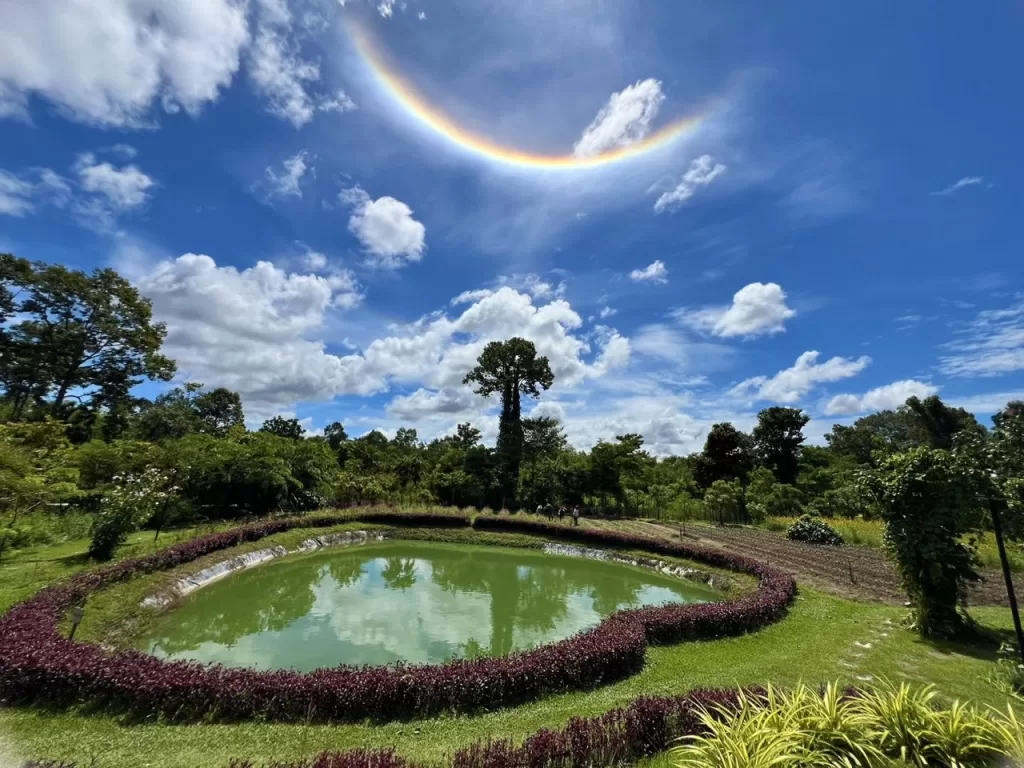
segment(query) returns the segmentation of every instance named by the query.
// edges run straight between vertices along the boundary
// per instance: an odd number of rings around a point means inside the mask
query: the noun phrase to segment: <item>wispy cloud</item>
[[[949,196],[964,188],[983,184],[985,178],[978,176],[966,176],[945,188],[931,193],[934,196]]]
[[[658,284],[663,284],[668,282],[668,271],[664,263],[659,260],[656,260],[643,269],[635,269],[630,272],[630,279],[636,282],[648,282]]]
[[[1024,370],[1024,295],[1019,294],[1014,303],[1005,309],[985,310],[978,313],[975,318],[960,329],[957,339],[945,345],[945,349],[953,353],[940,358],[939,369],[945,375],[962,378],[991,377]]]
[[[673,189],[660,195],[654,206],[655,213],[660,213],[666,210],[673,210],[691,198],[699,187],[708,185],[727,171],[727,165],[716,163],[710,155],[705,154],[693,160],[690,167]]]

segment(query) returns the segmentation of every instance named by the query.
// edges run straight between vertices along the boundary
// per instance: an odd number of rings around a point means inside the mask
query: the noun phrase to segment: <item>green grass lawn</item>
[[[113,718],[17,709],[0,710],[0,733],[17,756],[75,760],[79,765],[212,767],[223,768],[231,758],[288,759],[310,755],[322,749],[344,749],[359,746],[394,746],[410,757],[440,762],[456,748],[478,739],[505,737],[521,738],[544,726],[562,726],[570,717],[596,715],[639,696],[686,692],[692,688],[772,682],[783,684],[837,680],[847,684],[862,683],[867,676],[935,683],[945,695],[1003,707],[1007,699],[989,682],[994,646],[940,646],[923,642],[899,626],[905,611],[897,607],[856,602],[802,589],[787,619],[751,636],[651,649],[643,672],[629,679],[594,691],[554,696],[539,702],[476,717],[453,717],[384,725],[294,725],[249,723],[234,725],[125,725]],[[28,582],[40,583],[75,571],[74,557],[85,547],[82,541],[55,548],[56,563],[21,553],[0,571],[0,578],[14,574],[21,587],[2,587],[3,608],[24,595]],[[996,630],[1009,627],[1009,611],[990,608],[978,610],[975,618]],[[92,629],[99,632],[105,622],[118,618],[112,612]],[[133,543],[145,547],[141,537]]]

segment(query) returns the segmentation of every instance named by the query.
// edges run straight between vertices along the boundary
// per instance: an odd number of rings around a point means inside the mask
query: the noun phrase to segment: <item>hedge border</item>
[[[505,516],[477,516],[370,511],[344,516],[311,516],[260,522],[190,540],[153,554],[76,575],[65,582],[45,588],[0,617],[0,702],[16,705],[34,704],[56,708],[79,707],[175,722],[259,720],[289,722],[385,721],[429,717],[448,712],[472,713],[519,705],[552,694],[592,688],[630,676],[642,670],[647,645],[722,638],[752,632],[782,618],[797,593],[794,578],[754,559],[693,545],[607,531],[562,526]],[[594,628],[558,642],[501,657],[457,660],[441,665],[366,667],[343,666],[306,673],[227,668],[182,661],[168,662],[132,649],[111,654],[94,645],[70,640],[57,633],[61,617],[88,594],[145,573],[166,570],[214,552],[291,529],[327,527],[343,521],[449,527],[532,533],[563,540],[642,550],[699,561],[758,577],[756,592],[724,602],[650,607],[617,612]]]

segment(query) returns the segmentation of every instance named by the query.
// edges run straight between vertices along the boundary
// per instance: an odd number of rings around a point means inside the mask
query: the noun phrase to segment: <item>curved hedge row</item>
[[[633,675],[643,667],[646,644],[724,637],[756,630],[784,616],[796,592],[795,581],[785,574],[749,558],[684,544],[610,532],[573,528],[505,517],[480,516],[474,522],[476,528],[533,533],[592,544],[627,547],[696,560],[752,574],[760,579],[757,591],[734,601],[644,608],[616,613],[591,630],[559,642],[502,657],[452,661],[443,665],[372,667],[339,667],[306,673],[227,668],[187,662],[167,662],[138,651],[105,652],[97,646],[66,639],[56,631],[62,615],[90,593],[140,574],[172,568],[211,553],[293,528],[337,525],[338,516],[316,516],[258,523],[188,541],[146,557],[126,561],[75,576],[67,582],[47,588],[0,617],[0,700],[10,704],[39,704],[56,707],[79,705],[143,717],[158,716],[173,721],[230,720],[318,721],[387,720],[431,716],[445,712],[472,712],[516,705],[550,694],[593,687]],[[465,527],[471,522],[463,515],[365,512],[350,518],[364,522]]]

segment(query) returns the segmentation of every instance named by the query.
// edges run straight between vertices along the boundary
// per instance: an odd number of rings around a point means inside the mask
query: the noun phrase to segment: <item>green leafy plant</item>
[[[787,529],[787,536],[790,540],[807,542],[812,544],[834,546],[842,546],[844,542],[842,536],[823,520],[819,518],[814,518],[809,515],[803,515]]]
[[[177,489],[170,486],[168,476],[155,467],[138,474],[115,476],[113,486],[104,494],[99,512],[93,529],[92,538],[88,552],[89,556],[98,560],[109,560],[128,535],[159,512],[169,498]]]

